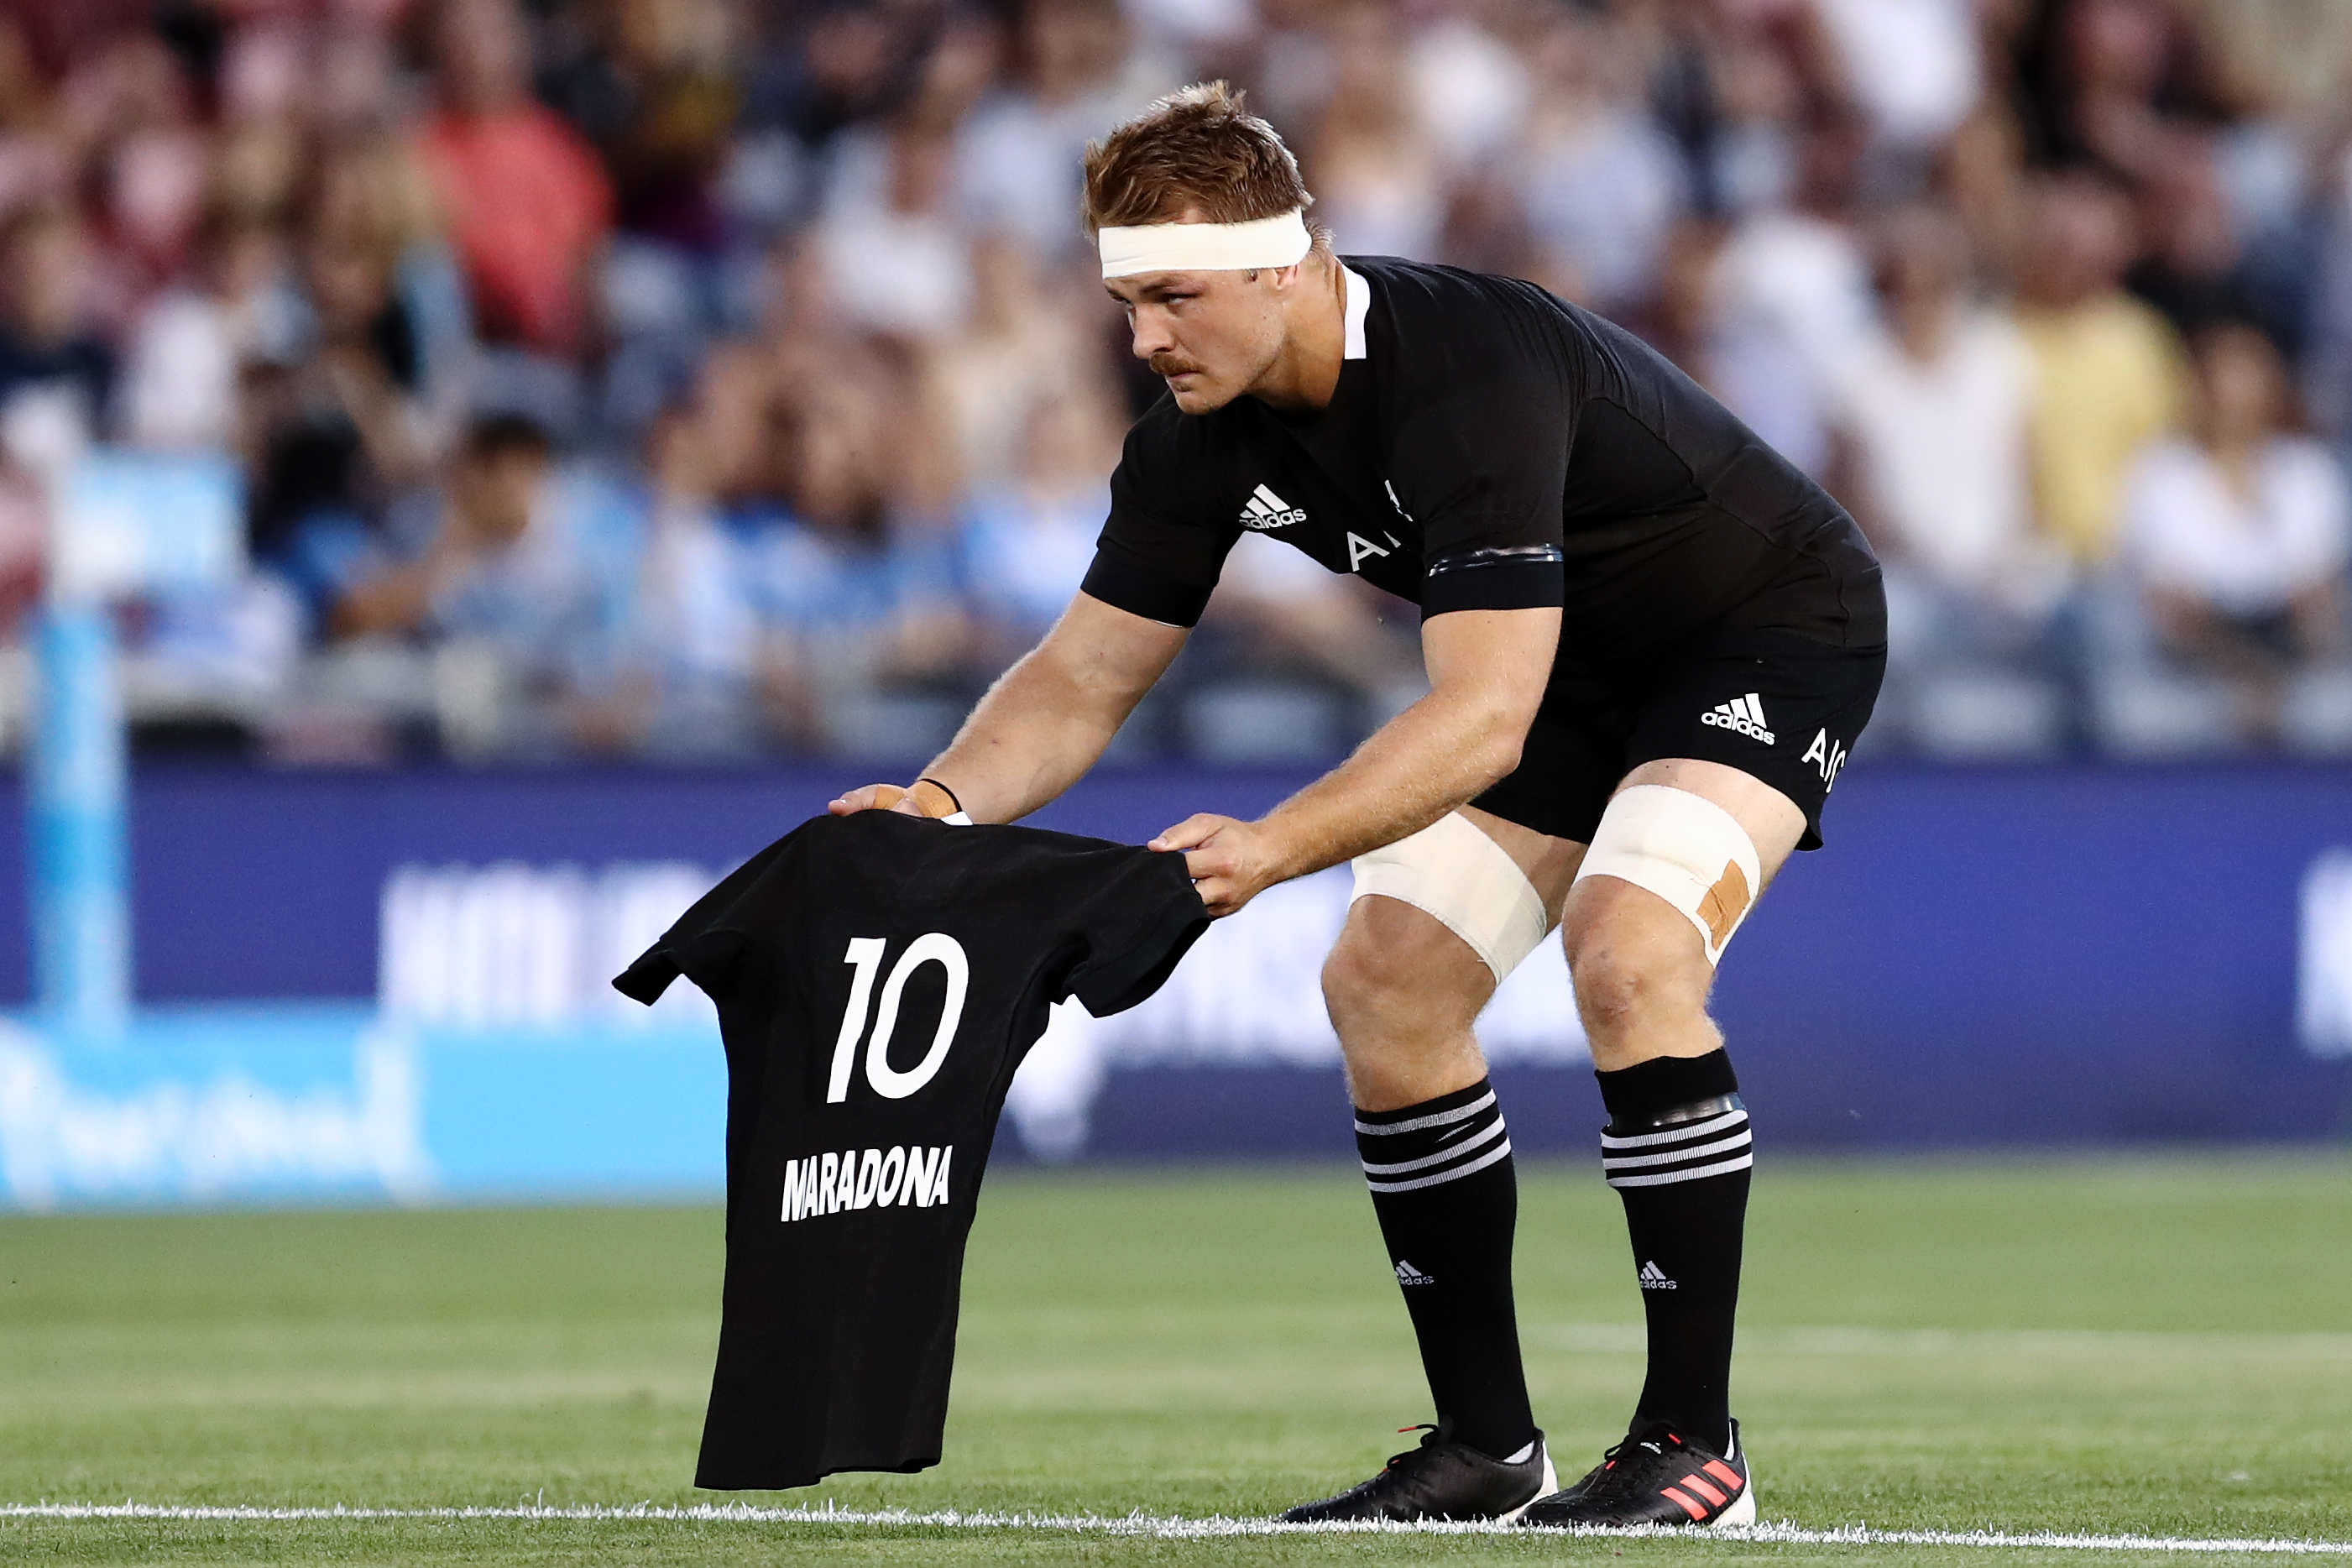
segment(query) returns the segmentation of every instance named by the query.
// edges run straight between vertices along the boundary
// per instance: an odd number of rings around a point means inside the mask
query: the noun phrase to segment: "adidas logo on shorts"
[[[1654,1261],[1645,1261],[1637,1272],[1640,1287],[1645,1290],[1673,1290],[1678,1288],[1676,1281],[1666,1276]]]
[[[1394,1265],[1394,1271],[1399,1283],[1405,1286],[1425,1285],[1436,1283],[1433,1277],[1423,1272],[1408,1260],[1401,1259]]]
[[[1307,521],[1305,510],[1292,507],[1264,485],[1260,483],[1245,503],[1239,520],[1244,527],[1254,531],[1265,531]]]
[[[1768,727],[1758,694],[1751,693],[1718,705],[1700,716],[1702,723],[1736,731],[1769,746],[1776,743],[1776,736]]]

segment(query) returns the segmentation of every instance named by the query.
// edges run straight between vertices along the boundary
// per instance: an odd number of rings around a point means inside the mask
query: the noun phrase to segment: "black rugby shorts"
[[[1517,770],[1470,804],[1504,818],[1554,837],[1590,844],[1609,799],[1630,772],[1651,760],[1689,758],[1719,763],[1748,773],[1780,792],[1804,810],[1807,826],[1799,847],[1819,848],[1822,808],[1856,738],[1871,716],[1885,668],[1885,647],[1848,650],[1783,632],[1748,630],[1708,633],[1637,669],[1556,669]]]

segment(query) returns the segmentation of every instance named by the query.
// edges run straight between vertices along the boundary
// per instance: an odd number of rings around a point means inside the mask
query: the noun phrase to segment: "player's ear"
[[[1248,296],[1256,299],[1262,306],[1277,307],[1286,303],[1295,268],[1251,268],[1244,274],[1244,289]]]

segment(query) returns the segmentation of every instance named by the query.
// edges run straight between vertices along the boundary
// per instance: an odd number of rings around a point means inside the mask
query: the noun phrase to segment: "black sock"
[[[1648,1347],[1647,1374],[1634,1420],[1664,1420],[1685,1436],[1721,1454],[1729,1445],[1728,1383],[1752,1152],[1748,1119],[1727,1054],[1720,1049],[1697,1058],[1659,1058],[1597,1076],[1612,1120],[1602,1137],[1604,1173],[1623,1202],[1645,1310]]]
[[[1517,1206],[1515,1173],[1507,1130],[1490,1084],[1484,1081],[1401,1110],[1356,1113],[1357,1140],[1384,1240],[1410,1312],[1441,1424],[1453,1437],[1496,1458],[1512,1458],[1536,1438],[1517,1331],[1512,1283],[1512,1254]]]

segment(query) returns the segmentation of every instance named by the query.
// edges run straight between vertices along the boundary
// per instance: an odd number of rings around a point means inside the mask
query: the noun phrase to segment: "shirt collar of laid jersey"
[[[1277,459],[1264,472],[1246,475],[1255,487],[1241,504],[1238,520],[1243,527],[1295,546],[1333,570],[1352,573],[1406,599],[1416,596],[1423,569],[1419,524],[1403,510],[1386,474],[1368,328],[1375,297],[1369,280],[1354,267],[1343,266],[1345,288],[1343,365],[1333,398],[1325,408],[1297,415],[1283,415],[1251,398],[1233,405],[1254,429],[1251,445]],[[1307,462],[1280,463],[1284,447]]]

